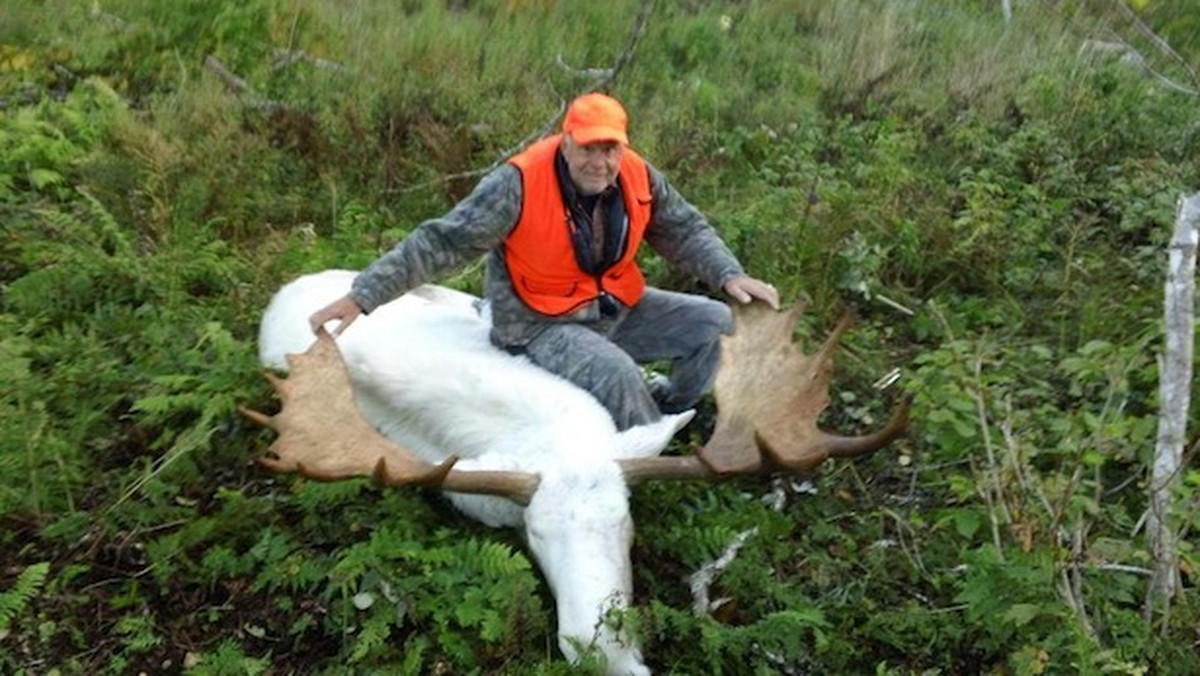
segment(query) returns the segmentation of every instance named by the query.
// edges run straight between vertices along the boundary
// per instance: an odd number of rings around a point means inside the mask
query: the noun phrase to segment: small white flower
[[[728,32],[732,28],[733,22],[732,17],[726,14],[722,14],[719,20],[719,24],[722,31]]]

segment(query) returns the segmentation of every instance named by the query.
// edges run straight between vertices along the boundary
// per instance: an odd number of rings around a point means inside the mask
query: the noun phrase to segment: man
[[[575,99],[565,114],[561,134],[541,140],[483,178],[470,195],[443,217],[425,221],[409,236],[359,274],[349,294],[310,316],[313,330],[331,320],[341,320],[338,333],[356,319],[413,288],[486,255],[485,295],[491,309],[491,341],[588,390],[610,411],[619,430],[658,420],[663,412],[679,412],[695,404],[712,385],[719,359],[719,337],[733,328],[728,306],[710,298],[647,287],[634,257],[643,239],[669,262],[745,304],[759,299],[777,310],[780,302],[775,288],[748,275],[703,216],[676,192],[663,175],[628,147],[627,115],[619,101],[598,92]],[[638,363],[672,361],[671,377],[647,386]]]

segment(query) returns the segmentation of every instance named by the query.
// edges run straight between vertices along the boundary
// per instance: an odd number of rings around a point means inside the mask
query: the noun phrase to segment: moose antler
[[[806,355],[792,342],[792,331],[806,306],[802,300],[786,312],[775,312],[761,302],[735,307],[735,334],[722,338],[722,362],[713,388],[717,403],[717,420],[713,435],[696,456],[647,458],[623,461],[622,467],[630,481],[658,478],[708,478],[772,470],[808,475],[829,457],[851,457],[875,451],[904,431],[908,421],[908,403],[902,404],[884,428],[866,436],[850,437],[828,434],[817,427],[818,416],[828,406],[834,354],[840,337],[850,324],[849,316],[844,316],[815,355]]]
[[[523,472],[459,471],[451,470],[458,458],[452,457],[439,465],[432,464],[384,437],[362,417],[354,401],[348,372],[336,343],[326,330],[319,329],[316,341],[304,354],[287,354],[290,376],[285,380],[266,374],[283,402],[283,409],[273,417],[241,406],[238,411],[255,423],[276,430],[281,435],[269,448],[271,455],[260,458],[258,462],[274,472],[294,472],[321,481],[333,481],[355,477],[371,477],[379,484],[391,486],[413,485],[442,488],[456,492],[501,495],[527,505],[539,482],[537,475]]]

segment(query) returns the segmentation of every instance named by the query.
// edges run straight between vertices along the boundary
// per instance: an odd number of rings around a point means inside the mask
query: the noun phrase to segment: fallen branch
[[[1125,573],[1150,578],[1154,577],[1154,571],[1149,569],[1136,566],[1121,564],[1102,563],[1089,565],[1089,568],[1099,571]]]
[[[750,537],[757,534],[757,528],[751,528],[738,534],[730,544],[718,558],[704,565],[689,577],[689,587],[693,596],[693,613],[697,615],[710,614],[728,603],[732,599],[726,598],[710,600],[709,588],[715,579],[736,557],[741,548]],[[789,493],[816,494],[816,490],[808,479],[798,481],[777,476],[772,480],[770,492],[761,497],[761,501],[769,505],[773,511],[780,512],[786,507]]]
[[[556,58],[555,63],[563,70],[575,76],[600,80],[611,76],[614,68],[578,68],[568,65],[560,53]]]
[[[238,76],[227,68],[220,60],[211,54],[206,56],[204,62],[206,69],[213,73],[231,90],[252,107],[274,113],[289,110],[287,105],[259,96],[244,79]]]
[[[303,62],[318,68],[342,73],[347,71],[346,67],[336,62],[312,56],[302,50],[275,49],[274,54],[274,70],[281,70],[299,62]]]
[[[718,575],[735,559],[738,553],[748,539],[757,534],[758,528],[751,528],[738,534],[718,558],[704,565],[689,577],[689,585],[693,598],[693,614],[698,615],[707,615],[728,603],[731,599],[725,597],[710,601],[710,592],[709,588]]]

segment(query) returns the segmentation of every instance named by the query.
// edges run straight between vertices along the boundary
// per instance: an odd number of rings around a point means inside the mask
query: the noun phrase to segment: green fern
[[[39,591],[45,583],[49,570],[49,562],[39,562],[28,567],[21,572],[12,588],[0,594],[0,633],[8,631],[10,623],[17,615],[23,612],[30,601]]]
[[[258,658],[247,656],[235,639],[226,639],[214,651],[198,654],[195,659],[197,663],[187,671],[193,676],[219,676],[236,675],[255,676],[268,672],[271,662],[266,658]]]
[[[472,539],[463,544],[464,564],[477,568],[486,576],[490,578],[499,578],[531,570],[529,559],[509,545],[504,543],[490,540]]]
[[[384,645],[391,635],[392,629],[400,624],[400,619],[397,612],[386,604],[379,604],[361,625],[353,644],[349,659],[350,664],[359,662],[376,651]]]

